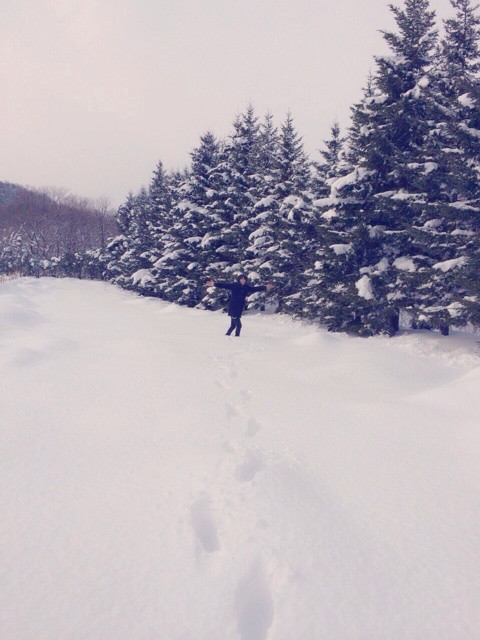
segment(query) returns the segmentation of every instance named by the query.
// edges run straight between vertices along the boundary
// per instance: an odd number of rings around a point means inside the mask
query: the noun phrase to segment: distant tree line
[[[117,232],[117,225],[107,200],[101,199],[94,201],[72,195],[62,189],[52,189],[34,190],[8,183],[0,183],[0,273],[8,273],[17,272],[23,275],[53,275],[57,276],[72,275],[79,277],[94,271],[100,254],[106,247],[108,238]]]
[[[204,289],[204,278],[229,278],[242,271],[253,281],[268,280],[276,286],[268,301],[275,310],[320,322],[335,331],[352,331],[360,335],[393,334],[398,330],[400,313],[408,313],[414,327],[437,328],[447,334],[450,326],[480,325],[480,18],[471,0],[451,0],[452,14],[439,34],[428,0],[405,0],[402,7],[391,6],[397,29],[383,32],[390,54],[378,57],[359,102],[352,107],[352,124],[344,136],[335,123],[316,163],[308,159],[290,114],[278,129],[270,114],[260,120],[251,106],[235,119],[230,136],[221,140],[208,131],[192,153],[190,166],[182,173],[166,173],[161,162],[157,165],[149,187],[129,196],[117,213],[119,232],[91,263],[92,274],[139,293],[190,306],[217,310],[223,302],[217,291]],[[254,294],[249,303],[254,308],[264,307],[263,294]]]

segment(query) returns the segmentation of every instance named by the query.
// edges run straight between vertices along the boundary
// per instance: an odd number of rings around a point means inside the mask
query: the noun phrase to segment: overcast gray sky
[[[189,162],[189,154],[203,132],[210,129],[219,135],[228,134],[234,115],[252,103],[260,116],[270,109],[279,123],[290,109],[309,153],[314,157],[334,118],[347,125],[350,105],[358,99],[375,55],[386,50],[378,30],[392,27],[393,20],[386,0],[0,0],[0,180],[36,186],[61,186],[88,197],[108,196],[117,206],[128,192],[148,183],[158,158],[169,168],[180,168]],[[432,0],[432,6],[442,18],[450,15],[449,0]]]

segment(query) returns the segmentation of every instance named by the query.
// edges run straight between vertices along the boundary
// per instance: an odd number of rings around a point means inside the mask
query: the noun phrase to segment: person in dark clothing
[[[209,279],[205,281],[205,285],[229,290],[231,293],[228,308],[228,314],[231,319],[231,324],[226,334],[229,336],[235,329],[235,336],[239,338],[242,326],[241,317],[244,309],[246,297],[255,292],[270,290],[274,286],[269,283],[264,286],[252,286],[247,283],[247,277],[243,274],[238,276],[237,281],[232,283],[220,281],[216,281]]]

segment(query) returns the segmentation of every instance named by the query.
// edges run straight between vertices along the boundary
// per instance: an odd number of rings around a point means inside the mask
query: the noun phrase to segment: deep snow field
[[[396,338],[361,339],[328,333],[282,317],[246,315],[241,339],[223,336],[229,322],[224,314],[192,310],[137,296],[103,283],[48,279],[23,279],[0,284],[0,470],[1,514],[0,639],[15,640],[479,640],[480,632],[480,350],[477,336],[405,332]]]

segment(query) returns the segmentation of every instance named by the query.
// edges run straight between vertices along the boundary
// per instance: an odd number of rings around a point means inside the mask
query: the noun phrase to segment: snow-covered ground
[[[360,339],[326,333],[281,317],[246,316],[242,338],[226,338],[227,317],[140,298],[103,283],[47,279],[23,279],[0,285],[1,555],[0,639],[14,640],[479,640],[480,630],[480,352],[475,336],[406,333],[394,339]]]

